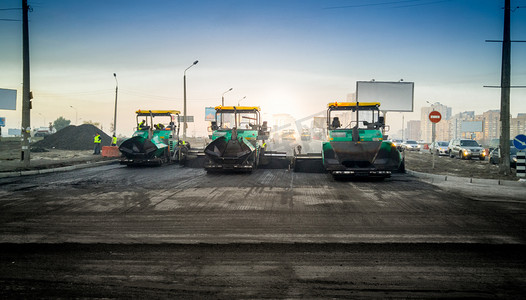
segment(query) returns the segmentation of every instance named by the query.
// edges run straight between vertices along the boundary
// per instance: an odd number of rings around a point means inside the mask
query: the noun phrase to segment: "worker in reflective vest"
[[[117,144],[117,138],[114,134],[112,137],[112,142],[111,146],[116,146]]]
[[[143,128],[145,125],[145,120],[143,120],[139,123],[138,128],[138,130],[143,130]]]
[[[101,139],[100,134],[97,133],[94,138],[94,155],[97,155],[101,153]]]

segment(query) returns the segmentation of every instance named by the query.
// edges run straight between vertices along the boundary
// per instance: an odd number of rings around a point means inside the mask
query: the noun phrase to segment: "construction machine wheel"
[[[398,172],[401,173],[406,173],[405,166],[405,158],[402,158],[402,160],[398,169]]]

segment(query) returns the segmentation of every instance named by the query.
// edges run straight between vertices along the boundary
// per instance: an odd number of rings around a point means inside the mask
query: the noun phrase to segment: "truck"
[[[41,127],[33,129],[33,137],[45,137],[50,135],[56,132],[56,130],[51,126],[49,127]]]

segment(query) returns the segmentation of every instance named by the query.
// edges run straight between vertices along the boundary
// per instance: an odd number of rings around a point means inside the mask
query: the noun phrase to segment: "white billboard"
[[[358,81],[356,89],[356,98],[358,102],[380,102],[380,109],[384,111],[409,112],[413,112],[414,88],[414,82],[391,82],[369,81]]]
[[[16,110],[16,100],[17,90],[9,89],[0,89],[0,109],[11,110]]]
[[[483,130],[483,126],[482,121],[462,121],[461,126],[461,132],[482,132]]]

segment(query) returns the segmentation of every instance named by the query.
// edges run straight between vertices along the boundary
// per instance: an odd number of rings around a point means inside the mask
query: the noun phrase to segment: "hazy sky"
[[[134,111],[138,109],[183,109],[183,72],[195,59],[200,62],[187,71],[187,110],[198,122],[189,125],[189,133],[205,134],[204,107],[221,105],[221,95],[231,87],[232,91],[225,95],[225,105],[233,105],[246,96],[240,104],[261,106],[265,120],[275,113],[289,113],[299,118],[325,110],[327,102],[346,100],[347,94],[355,92],[356,81],[375,79],[379,81],[410,81],[415,83],[414,113],[405,113],[405,120],[420,119],[420,108],[430,102],[438,102],[453,107],[453,114],[472,109],[478,114],[487,110],[500,108],[500,90],[482,87],[500,84],[501,44],[484,42],[488,39],[502,39],[503,23],[503,0],[269,0],[262,1],[240,0],[181,1],[97,0],[59,1],[55,0],[28,1],[33,10],[30,14],[31,89],[34,95],[31,126],[41,126],[61,116],[78,123],[89,120],[102,123],[105,131],[109,134],[114,111],[115,83],[113,73],[117,73],[119,89],[118,100],[117,133],[131,135],[135,122]],[[19,128],[21,122],[22,42],[20,21],[4,21],[8,19],[21,20],[21,10],[2,10],[21,7],[21,1],[5,0],[0,3],[0,38],[2,42],[0,49],[0,88],[19,89],[17,112],[1,110],[0,115],[7,118],[7,128]],[[512,85],[526,85],[526,43],[513,43],[512,48]],[[512,7],[523,6],[513,12],[511,26],[512,40],[526,40],[526,0],[512,0]],[[526,113],[526,89],[512,89],[511,114]],[[390,113],[387,119],[393,133],[401,127],[401,113]]]

